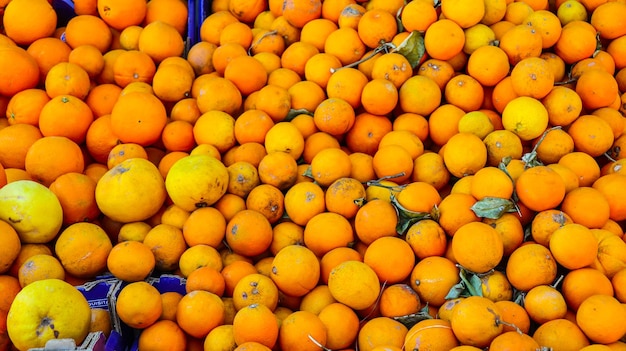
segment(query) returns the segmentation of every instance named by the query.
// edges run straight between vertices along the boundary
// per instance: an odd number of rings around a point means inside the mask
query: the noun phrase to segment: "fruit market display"
[[[215,0],[197,28],[187,28],[192,3],[179,0],[74,0],[74,15],[64,22],[49,0],[0,0],[0,351],[42,348],[48,340],[70,338],[79,346],[90,332],[110,333],[121,321],[140,350],[410,351],[415,350],[626,350],[626,117],[626,0]],[[108,312],[94,306],[75,288],[107,274],[123,284]],[[184,292],[160,291],[148,278],[175,274],[185,281]],[[189,30],[199,30],[198,42],[190,42]]]

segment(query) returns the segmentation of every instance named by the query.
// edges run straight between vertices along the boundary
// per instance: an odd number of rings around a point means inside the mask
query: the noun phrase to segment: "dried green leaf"
[[[400,235],[404,235],[412,225],[423,219],[431,218],[431,214],[424,212],[417,212],[407,209],[401,205],[394,194],[392,193],[390,198],[392,204],[396,210],[398,217],[398,222],[396,228],[397,233]]]
[[[422,320],[430,319],[434,318],[428,313],[428,305],[425,305],[419,312],[412,314],[397,317],[393,317],[394,320],[398,321],[404,325],[409,329]]]
[[[494,197],[486,197],[481,200],[476,202],[470,209],[479,217],[487,218],[492,219],[497,219],[501,217],[504,213],[517,211],[515,203],[509,199],[506,199]]]
[[[413,31],[396,47],[395,51],[407,58],[410,63],[412,68],[416,68],[419,64],[424,56],[426,49],[425,51],[424,39],[421,33],[417,31]]]
[[[305,115],[313,116],[313,113],[305,109],[290,109],[285,119],[285,121],[290,121],[294,119],[296,117],[302,114],[307,114]]]

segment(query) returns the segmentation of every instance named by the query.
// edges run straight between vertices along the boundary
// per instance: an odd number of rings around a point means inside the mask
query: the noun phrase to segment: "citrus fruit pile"
[[[0,179],[0,350],[32,348],[63,334],[51,321],[59,307],[81,299],[60,293],[27,307],[28,296],[41,296],[43,289],[65,291],[61,280],[77,286],[107,272],[126,283],[113,307],[122,322],[139,331],[139,350],[481,350],[625,350],[626,318],[626,133],[626,3],[622,0],[305,0],[213,0],[210,14],[200,23],[198,43],[185,42],[189,9],[182,0],[74,0],[75,16],[62,24],[49,0],[2,0],[0,46],[0,112]],[[166,272],[186,278],[186,293],[161,293],[145,279]],[[100,311],[73,336],[78,343],[87,330],[107,330],[107,314]],[[53,311],[28,329],[24,321],[33,308]]]

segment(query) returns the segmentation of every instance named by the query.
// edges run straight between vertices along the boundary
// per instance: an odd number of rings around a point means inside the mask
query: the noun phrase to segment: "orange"
[[[355,112],[353,108],[346,100],[339,98],[329,98],[322,101],[315,110],[313,116],[315,125],[320,131],[325,132],[333,136],[339,136],[344,134],[350,130],[355,122]],[[362,90],[365,95],[365,90],[369,83],[367,83]]]
[[[110,272],[119,279],[130,282],[143,280],[151,273],[155,266],[155,258],[150,248],[141,242],[137,241],[123,241],[113,246],[107,259],[107,267]],[[136,265],[133,261],[136,257],[141,257],[142,265]]]
[[[449,103],[461,108],[464,112],[469,112],[477,110],[481,107],[485,94],[485,88],[474,78],[467,74],[459,74],[449,80],[444,89],[444,97]]]
[[[226,234],[225,238],[228,245],[234,252],[247,256],[254,256],[260,254],[270,247],[272,236],[272,230],[271,225],[265,216],[259,212],[252,210],[244,210],[237,213],[228,223],[226,227]]]
[[[549,347],[565,347],[578,350],[589,345],[589,341],[585,335],[575,322],[563,318],[553,320],[540,325],[535,331],[532,336],[540,345],[545,345]]]
[[[484,297],[475,296],[471,296],[460,301],[452,311],[450,323],[452,330],[459,341],[463,344],[479,347],[484,347],[490,344],[493,339],[502,333],[503,326],[501,323],[498,307],[494,302]]]
[[[549,165],[557,162],[563,156],[573,151],[574,149],[574,141],[569,134],[561,129],[550,129],[543,138],[535,139],[533,143],[536,147],[537,157],[545,164]]]
[[[547,111],[540,101],[531,97],[525,96],[518,96],[511,100],[506,106],[502,112],[502,121],[504,129],[512,131],[518,135],[523,140],[530,140],[541,136],[547,127],[549,119]],[[530,114],[534,117],[531,119],[522,117]]]
[[[292,296],[303,296],[316,286],[320,275],[320,267],[317,256],[311,250],[303,246],[295,245],[289,245],[278,251],[274,258],[270,277],[281,291]]]
[[[287,90],[291,97],[291,108],[298,110],[299,109],[303,109],[314,112],[318,105],[327,98],[322,87],[313,81],[304,80],[296,83]]]
[[[4,10],[3,25],[7,36],[20,45],[28,45],[40,38],[51,36],[56,28],[57,15],[50,3],[46,1],[38,0],[33,2],[27,1],[19,0],[12,4],[7,4]]]
[[[537,323],[542,324],[551,320],[562,318],[564,318],[568,307],[562,294],[554,287],[547,285],[540,285],[533,288],[526,293],[524,300],[524,307],[528,313],[531,319]]]
[[[233,329],[232,324],[223,324],[212,329],[207,335],[204,341],[204,345],[203,345],[206,349],[223,351],[228,350],[234,350],[237,346],[234,340]]]
[[[144,281],[130,283],[122,288],[117,298],[115,307],[118,315],[123,322],[134,328],[144,329],[156,322],[160,316],[162,311],[162,305],[160,292],[155,287]]]
[[[399,145],[392,144],[380,147],[374,154],[373,163],[374,170],[378,178],[384,178],[399,183],[401,183],[410,179],[413,171],[413,160],[411,154],[406,149]]]
[[[443,156],[444,162],[450,173],[455,176],[460,178],[468,175],[472,175],[485,166],[487,161],[487,150],[486,146],[479,137],[474,134],[468,133],[459,133],[452,136],[445,145],[443,152]]]
[[[364,85],[361,97],[361,104],[366,112],[376,115],[387,115],[395,108],[399,99],[399,94],[397,89],[389,80],[380,78],[374,78]]]
[[[400,86],[398,91],[399,95],[399,107],[406,113],[414,113],[425,116],[430,114],[440,105],[442,95],[441,90],[435,81],[427,76],[416,75],[409,78]],[[415,93],[419,90],[419,94]]]
[[[455,336],[449,322],[445,320],[437,318],[432,319],[427,319],[419,321],[409,329],[405,338],[404,345],[415,348],[419,347],[424,348],[454,350],[459,344],[459,342]]]
[[[279,250],[288,245],[294,244],[298,244],[302,245],[303,243],[304,228],[294,223],[289,221],[285,221],[276,224],[273,228],[273,239],[269,249],[274,256]]]
[[[18,278],[11,275],[6,275],[2,274],[4,275],[0,275],[0,285],[2,288],[2,294],[0,300],[0,313],[7,313],[14,299],[17,294],[21,289]]]
[[[363,258],[363,262],[372,268],[378,277],[379,281],[394,284],[405,280],[410,275],[415,263],[415,258],[412,253],[412,247],[404,240],[397,237],[382,237],[377,239],[367,246]]]
[[[162,131],[166,124],[167,120],[166,112],[162,102],[156,96],[146,93],[136,92],[121,96],[111,112],[111,117],[112,131],[122,142],[135,143],[145,146],[149,145],[158,140]],[[126,118],[131,115],[135,118]]]
[[[366,46],[361,39],[356,28],[344,27],[340,23],[338,29],[330,34],[328,36],[325,43],[324,50],[325,53],[335,56],[340,61],[342,65],[347,65],[353,63],[362,58],[366,51]]]
[[[28,124],[34,126],[38,126],[39,115],[44,106],[51,100],[44,89],[30,88],[19,91],[12,95],[8,102],[5,115],[8,120],[9,125],[18,124]]]
[[[138,339],[138,345],[143,349],[147,348],[157,350],[169,349],[171,347],[175,345],[174,350],[186,350],[187,340],[184,332],[174,321],[168,320],[161,320],[144,329]]]
[[[545,166],[538,166],[527,169],[520,175],[515,184],[515,189],[521,201],[528,207],[533,210],[538,212],[554,208],[559,205],[565,196],[565,186],[562,178],[552,169]]]
[[[311,182],[304,182],[300,183],[297,183],[288,189],[285,194],[284,205],[285,203],[285,211],[291,220],[295,223],[303,226],[315,215],[324,211],[325,207],[324,191],[318,184]]]
[[[331,303],[323,308],[318,315],[319,318],[326,327],[327,331],[327,341],[326,346],[330,348],[337,349],[344,347],[349,347],[356,339],[360,325],[358,316],[352,309],[340,303]]]
[[[554,46],[554,52],[567,64],[572,64],[585,58],[591,57],[596,47],[595,41],[596,29],[589,23],[582,20],[574,20],[563,26],[560,37],[559,38]],[[565,44],[572,38],[578,38],[576,45],[569,45]]]
[[[55,245],[55,254],[58,257],[67,273],[79,278],[87,278],[94,277],[105,270],[107,266],[107,259],[112,249],[111,241],[104,230],[98,225],[91,223],[84,222],[73,224],[64,229],[57,237]],[[82,259],[87,256],[89,259]]]
[[[379,305],[381,315],[385,317],[391,317],[391,318],[404,316],[417,313],[421,307],[421,302],[419,299],[419,295],[407,284],[400,283],[392,285],[386,287],[382,289]]]
[[[589,228],[598,228],[603,226],[609,218],[610,214],[610,206],[604,194],[591,187],[580,187],[567,193],[561,206],[562,210],[570,216],[577,223],[584,225]],[[593,208],[592,212],[589,211]]]
[[[221,298],[211,292],[200,290],[195,290],[184,295],[178,304],[176,315],[176,323],[188,334],[197,338],[204,338],[213,329],[223,323],[225,315],[225,310],[224,303]],[[205,311],[205,313],[198,313],[199,310]]]
[[[3,244],[2,247],[2,251],[0,255],[0,272],[4,273],[8,271],[12,264],[17,258],[20,252],[22,246],[18,235],[16,231],[6,222],[0,220],[0,226],[5,234],[2,239]]]
[[[397,23],[395,18],[390,12],[380,9],[370,9],[369,11],[365,12],[359,21],[357,28],[359,36],[364,44],[371,49],[378,47],[381,43],[390,42],[397,33]]]
[[[92,221],[96,219],[100,213],[95,200],[95,190],[96,182],[86,175],[72,172],[59,176],[56,180],[50,184],[49,188],[58,197],[64,212],[64,223],[71,224],[83,221]]]
[[[242,95],[246,96],[262,88],[267,81],[267,73],[261,62],[253,57],[247,56],[240,56],[232,59],[226,66],[224,70],[224,77],[234,83],[240,91]]]
[[[51,184],[55,180],[61,175],[72,172],[76,172],[81,173],[84,168],[84,158],[78,145],[68,138],[59,136],[48,136],[39,139],[33,143],[26,154],[25,161],[25,169],[33,178],[38,180],[47,185]]]
[[[540,32],[531,26],[524,24],[517,24],[505,32],[500,39],[499,47],[504,50],[509,58],[509,61],[513,66],[523,59],[529,57],[538,57],[542,51],[543,40]]]
[[[34,282],[53,278],[64,280],[66,276],[65,270],[60,261],[54,256],[46,254],[36,254],[25,259],[23,263],[20,265],[17,276],[21,287],[23,288],[28,285]]]
[[[418,66],[417,75],[427,76],[437,83],[440,89],[443,89],[449,80],[453,77],[454,73],[454,67],[447,61],[435,59],[426,59],[422,64]]]
[[[494,167],[485,167],[475,173],[472,182],[470,192],[477,200],[481,200],[487,197],[492,197],[508,199],[512,196],[514,188],[514,184],[510,177],[505,172],[498,168]]]
[[[430,184],[438,190],[442,190],[448,183],[450,179],[450,174],[445,167],[443,158],[440,154],[432,152],[426,152],[414,158],[414,167],[412,176],[412,180],[415,181],[425,182]]]
[[[320,17],[322,13],[322,1],[311,1],[306,4],[291,0],[283,2],[282,14],[288,22],[297,28],[302,28],[309,22]]]
[[[502,237],[503,241],[503,252],[504,256],[510,255],[517,247],[523,243],[524,239],[524,229],[518,215],[513,213],[504,213],[502,216],[496,219],[492,219],[484,218],[483,221],[496,229]]]
[[[521,60],[514,66],[511,72],[512,85],[515,92],[518,96],[529,96],[538,99],[545,97],[552,90],[554,83],[554,76],[546,60],[538,57],[529,57]]]
[[[336,303],[336,300],[332,296],[327,285],[319,285],[301,298],[299,309],[308,311],[318,315],[322,309],[332,303]]]
[[[468,74],[480,82],[484,86],[494,86],[508,75],[510,68],[507,53],[497,46],[485,45],[472,52],[468,59],[467,68]]]
[[[45,78],[44,82],[46,91],[51,98],[61,95],[71,95],[83,100],[88,94],[90,87],[90,81],[89,76],[86,70],[77,64],[69,62],[60,62],[51,67]]]
[[[452,237],[461,226],[468,223],[481,220],[471,208],[476,203],[476,199],[468,193],[452,193],[442,199],[437,208],[437,216],[439,224],[446,234]],[[407,241],[408,239],[408,232],[407,234]]]
[[[517,331],[516,327],[523,333],[529,334],[530,326],[531,322],[528,314],[522,306],[512,301],[508,300],[502,301],[496,301],[496,305],[500,312],[501,319],[506,322],[514,325],[515,327],[507,325],[504,325],[503,329],[503,333],[511,331]]]
[[[326,345],[328,334],[326,327],[319,317],[311,312],[305,311],[295,311],[288,315],[282,320],[278,337],[278,343],[281,349],[287,350],[296,349],[304,351],[308,351],[319,350],[319,345]]]
[[[620,287],[623,286],[620,282],[624,282],[623,281],[626,276],[626,270],[623,269],[619,271],[611,278],[611,282],[614,287],[615,292],[615,296],[619,301],[623,303],[626,299],[626,296],[624,291],[625,290]]]
[[[593,157],[583,152],[575,151],[561,157],[558,162],[558,163],[571,169],[579,177],[579,186],[591,186],[600,176],[600,167]]]
[[[538,285],[547,284],[551,284],[556,276],[556,262],[551,252],[544,246],[534,243],[519,246],[509,257],[506,267],[506,274],[512,286],[518,290],[527,291]]]
[[[502,271],[494,270],[489,273],[481,277],[481,288],[482,296],[490,300],[495,302],[502,301],[511,301],[513,294],[513,290],[505,275]]]
[[[415,31],[424,31],[433,23],[437,20],[437,13],[435,7],[428,2],[424,2],[418,1],[414,2],[412,1],[403,6],[400,18],[404,29],[409,32]]]
[[[396,235],[396,227],[398,219],[395,209],[388,200],[380,199],[373,199],[366,202],[365,205],[361,206],[357,212],[354,221],[355,233],[360,241],[368,245],[377,239],[383,237]]]
[[[514,331],[508,331],[510,332],[505,332],[499,335],[493,339],[489,346],[489,350],[505,350],[510,349],[511,346],[514,345],[520,349],[530,349],[539,348],[539,344],[532,337],[527,334],[521,333]]]
[[[323,51],[324,47],[325,41],[328,35],[338,28],[336,21],[333,21],[327,18],[317,18],[308,22],[301,28],[300,35],[300,41],[309,43],[314,45],[319,51]],[[322,3],[322,10],[323,12],[323,7],[326,2]]]
[[[374,317],[364,322],[358,334],[357,341],[358,349],[364,351],[371,351],[380,346],[392,346],[400,348],[404,345],[406,336],[409,336],[407,327],[398,321],[387,317]]]
[[[233,331],[235,342],[239,345],[250,341],[258,342],[268,347],[273,347],[276,343],[278,339],[279,329],[278,323],[274,314],[267,306],[260,304],[251,304],[237,311],[234,317],[233,324]]]
[[[488,159],[488,166],[495,166],[499,165],[503,158],[508,157],[512,159],[521,159],[522,153],[523,152],[521,139],[514,133],[507,130],[495,130],[487,135],[484,139],[484,141],[487,147]]]
[[[577,269],[568,272],[562,282],[561,291],[569,309],[576,311],[584,300],[590,296],[600,294],[613,296],[614,292],[614,288],[609,278],[600,271],[596,269],[588,267]]]
[[[626,312],[621,304],[615,297],[601,294],[597,295],[593,295],[584,300],[579,307],[576,313],[576,322],[580,328],[590,340],[598,343],[609,344],[617,341],[624,335],[626,327]]]
[[[348,246],[354,239],[353,231],[348,220],[340,214],[332,212],[323,212],[316,215],[309,220],[305,226],[303,239],[306,246],[308,248],[320,258],[329,251],[335,248]]]
[[[492,227],[482,222],[471,222],[458,228],[453,237],[451,244],[454,257],[461,266],[473,272],[480,273],[484,273],[494,268],[499,263],[503,256],[503,243],[501,235]]]
[[[258,211],[267,218],[269,222],[273,224],[277,223],[279,219],[281,219],[284,213],[284,194],[276,187],[269,184],[261,184],[251,190],[246,198],[246,205],[247,209]]]
[[[0,84],[0,93],[6,96],[11,96],[23,90],[36,87],[40,75],[38,65],[35,59],[31,56],[23,49],[17,46],[7,45],[0,46],[0,67],[2,67],[2,75],[0,76],[3,82],[16,82],[13,84]]]
[[[410,277],[410,285],[418,294],[422,303],[427,303],[434,306],[440,306],[444,304],[447,295],[451,288],[460,281],[459,274],[459,269],[453,261],[441,256],[431,256],[418,261],[413,270]]]
[[[442,60],[448,60],[450,59],[462,51],[465,42],[465,38],[463,30],[457,23],[449,19],[443,19],[432,23],[426,30],[424,36],[424,42],[426,51],[429,57]]]
[[[304,66],[304,77],[308,81],[314,82],[324,90],[327,86],[333,72],[341,67],[342,64],[338,57],[332,54],[321,52],[311,56],[306,62]]]
[[[483,3],[477,2],[471,2],[451,1],[453,2],[442,3],[442,7],[441,10],[443,15],[447,18],[454,21],[463,28],[468,28],[480,22],[485,14],[485,8]]]
[[[610,106],[618,92],[617,82],[611,73],[599,69],[592,69],[581,74],[576,83],[575,90],[580,96],[584,107],[591,110],[603,107]]]
[[[98,0],[97,5],[98,13],[103,20],[110,26],[118,30],[121,30],[131,25],[139,25],[143,21],[147,11],[147,4],[140,1],[130,1],[130,2],[111,0]],[[132,13],[132,15],[127,15],[127,13]]]
[[[624,212],[622,206],[620,206],[620,202],[616,201],[619,195],[621,187],[614,187],[621,183],[625,178],[619,174],[615,175],[605,175],[597,179],[592,185],[592,187],[600,191],[604,196],[609,205],[610,213],[609,217],[613,220],[621,220],[624,216]]]
[[[375,303],[380,292],[380,281],[375,271],[368,264],[358,261],[346,261],[341,263],[331,270],[328,282],[328,286],[333,297],[338,301],[354,309],[359,310],[365,309]]]
[[[327,284],[330,273],[337,265],[345,261],[351,260],[355,260],[362,261],[362,256],[359,252],[354,249],[347,247],[340,247],[332,250],[327,253],[320,259],[321,271],[321,282]]]
[[[178,263],[180,258],[187,248],[181,229],[168,224],[158,224],[149,231],[143,241],[143,243],[151,249],[156,259],[156,269],[163,271],[172,271],[176,268],[178,268]]]
[[[60,39],[51,37],[46,37],[44,38],[38,39],[28,46],[26,50],[35,60],[39,67],[40,79],[44,80],[52,67],[61,62],[68,62],[72,49],[70,46]],[[100,52],[97,53],[102,56]]]

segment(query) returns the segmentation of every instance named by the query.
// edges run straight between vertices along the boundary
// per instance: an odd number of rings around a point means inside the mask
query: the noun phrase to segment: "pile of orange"
[[[544,346],[556,350],[626,350],[626,117],[626,2],[622,0],[309,0],[216,0],[200,28],[200,42],[185,46],[188,5],[181,0],[74,0],[76,16],[59,29],[56,13],[48,0],[0,0],[0,117],[0,162],[0,185],[32,179],[45,185],[57,196],[63,209],[63,225],[54,240],[43,242],[22,241],[9,222],[0,222],[0,350],[8,350],[3,321],[17,290],[35,280],[57,277],[79,285],[106,271],[130,283],[120,294],[115,310],[123,322],[142,331],[138,348],[160,350],[479,350],[534,350]],[[161,293],[143,279],[159,273],[177,273],[186,279],[187,294]]]

